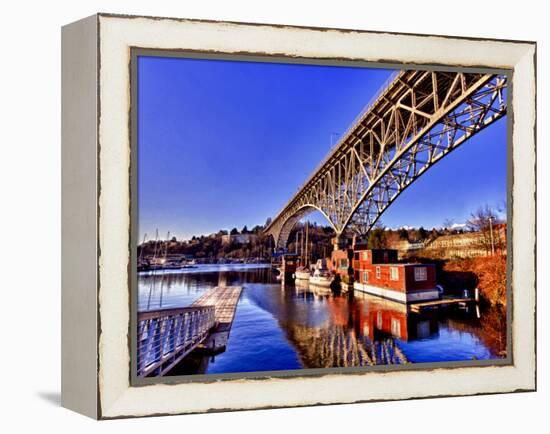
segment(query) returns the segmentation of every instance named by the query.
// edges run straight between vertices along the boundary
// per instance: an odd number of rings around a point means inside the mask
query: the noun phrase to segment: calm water
[[[238,304],[226,351],[214,357],[191,355],[173,371],[172,375],[207,373],[229,373],[385,364],[451,361],[498,358],[506,356],[505,315],[495,311],[476,312],[476,308],[448,310],[419,315],[406,312],[405,305],[356,292],[351,300],[347,295],[335,296],[327,289],[310,286],[306,283],[283,287],[275,278],[270,268],[256,265],[202,265],[197,268],[139,276],[139,310],[188,306],[207,290],[220,285],[240,285],[244,288]]]

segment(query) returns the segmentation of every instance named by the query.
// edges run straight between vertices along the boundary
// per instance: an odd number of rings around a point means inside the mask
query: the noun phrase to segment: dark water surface
[[[351,300],[347,295],[334,295],[327,289],[314,287],[306,283],[282,287],[276,280],[270,268],[257,265],[201,265],[196,268],[139,276],[139,311],[188,306],[207,290],[219,285],[238,285],[243,287],[226,351],[214,357],[191,354],[170,375],[216,373],[234,373],[312,368],[365,366],[380,364],[456,361],[502,358],[506,356],[506,321],[504,312],[493,310],[480,311],[475,308],[444,310],[420,315],[407,312],[405,305],[357,292]]]

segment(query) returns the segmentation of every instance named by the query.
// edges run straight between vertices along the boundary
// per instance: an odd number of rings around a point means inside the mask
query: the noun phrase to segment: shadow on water
[[[501,312],[454,308],[418,314],[409,312],[406,305],[357,292],[339,293],[328,288],[320,288],[298,281],[294,284],[284,286],[277,282],[270,268],[168,275],[164,277],[164,288],[162,298],[165,307],[188,305],[204,292],[217,285],[243,285],[244,289],[237,309],[226,352],[211,357],[194,350],[169,375],[265,371],[311,368],[344,367],[499,358],[506,356],[506,318]],[[157,308],[161,297],[158,289],[148,293],[151,278],[140,279],[140,296],[150,297],[152,308]]]

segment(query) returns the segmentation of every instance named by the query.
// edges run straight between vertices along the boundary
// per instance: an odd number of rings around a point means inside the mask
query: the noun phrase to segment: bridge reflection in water
[[[405,305],[360,293],[349,300],[348,295],[334,297],[329,290],[312,286],[307,283],[284,288],[284,296],[280,298],[268,299],[252,295],[251,299],[277,319],[288,340],[292,343],[304,367],[309,368],[350,367],[409,363],[407,356],[400,347],[399,341],[406,341],[419,338],[425,338],[438,332],[437,321],[409,314]],[[303,312],[298,312],[294,298],[314,299],[320,306],[316,309],[308,309]]]
[[[405,305],[357,292],[351,300],[347,295],[335,296],[327,289],[301,284],[283,287],[277,282],[269,269],[234,270],[225,266],[224,271],[212,269],[198,270],[188,273],[166,274],[162,286],[158,281],[160,276],[144,276],[140,278],[140,310],[152,309],[187,306],[212,287],[220,285],[239,285],[244,287],[237,310],[226,352],[212,357],[192,353],[168,375],[247,372],[338,367],[353,367],[413,363],[498,358],[506,355],[506,338],[503,316],[483,313],[478,319],[475,312],[453,310],[418,314],[408,313]],[[151,279],[157,280],[156,285],[151,285]]]

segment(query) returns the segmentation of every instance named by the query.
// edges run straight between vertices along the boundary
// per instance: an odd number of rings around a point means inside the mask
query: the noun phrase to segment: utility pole
[[[491,255],[494,256],[494,242],[493,231],[492,222],[492,218],[493,217],[489,216],[490,235],[491,245]]]

